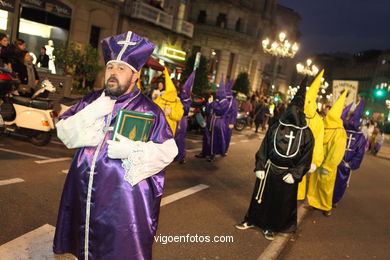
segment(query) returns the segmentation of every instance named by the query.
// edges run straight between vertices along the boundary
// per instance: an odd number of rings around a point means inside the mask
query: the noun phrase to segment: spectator
[[[152,100],[154,100],[160,96],[161,96],[164,89],[164,78],[160,77],[162,78],[158,78],[156,81],[155,89],[153,91],[151,95]]]
[[[14,72],[18,73],[19,81],[20,79],[20,84],[18,90],[19,94],[23,96],[30,97],[32,96],[34,87],[38,84],[39,80],[39,77],[34,65],[33,66],[31,55],[25,50],[18,53],[18,57],[17,61],[12,64],[12,69],[13,67]]]
[[[264,101],[260,101],[255,110],[254,116],[255,126],[255,131],[257,134],[259,126],[262,125],[262,131],[264,131],[267,117],[267,115],[271,115],[268,113],[270,113],[267,105],[265,105]]]
[[[48,68],[49,61],[49,57],[46,53],[46,49],[47,48],[43,47],[41,48],[41,52],[39,56],[38,55],[37,63],[36,63],[38,67],[47,68]]]
[[[11,69],[9,62],[7,51],[8,45],[9,44],[7,35],[3,33],[0,33],[0,67],[9,69],[10,71]]]

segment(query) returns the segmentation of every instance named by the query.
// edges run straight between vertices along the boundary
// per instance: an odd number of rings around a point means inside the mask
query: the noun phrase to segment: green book
[[[142,141],[147,142],[149,138],[150,129],[154,119],[154,115],[149,113],[121,109],[117,114],[115,123],[114,127],[112,140],[117,140],[116,136],[118,133],[132,140],[137,141]]]

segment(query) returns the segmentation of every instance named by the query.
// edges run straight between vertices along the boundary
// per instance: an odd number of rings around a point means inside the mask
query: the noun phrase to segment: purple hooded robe
[[[231,86],[232,88],[233,81],[230,81],[226,87],[227,96],[227,100],[229,104],[229,108],[227,113],[226,114],[226,119],[228,123],[229,127],[229,131],[227,136],[226,137],[227,150],[229,147],[233,130],[233,127],[235,123],[237,118],[238,108],[237,101],[233,96],[231,90]]]
[[[348,181],[350,177],[351,170],[355,170],[359,168],[364,156],[365,149],[366,143],[366,139],[363,133],[359,128],[360,124],[360,118],[363,111],[364,99],[362,99],[355,110],[351,115],[349,120],[345,120],[346,114],[343,113],[344,128],[346,129],[347,137],[347,144],[345,153],[342,161],[338,167],[333,196],[333,204],[338,203],[342,198],[348,185]]]
[[[96,147],[83,147],[78,149],[75,154],[65,183],[60,205],[54,241],[53,249],[56,254],[70,253],[81,259],[111,259],[116,260],[151,259],[152,245],[157,227],[161,197],[163,192],[165,169],[133,186],[124,179],[125,171],[122,166],[122,161],[109,158],[107,154],[107,142],[112,136],[112,131],[108,130],[101,144]],[[137,89],[130,93],[117,98],[112,114],[111,127],[115,122],[115,117],[120,109],[124,109],[151,113],[155,115],[154,121],[150,131],[149,140],[155,143],[161,143],[172,138],[172,133],[163,113],[159,107]],[[100,96],[103,90],[100,90],[87,95],[79,102],[62,115],[60,119],[65,119],[77,113]],[[90,205],[87,202],[88,186],[92,184]],[[88,207],[90,207],[89,226],[86,228],[87,218]],[[94,175],[89,173],[94,166]],[[93,166],[94,156],[96,156],[96,161]]]

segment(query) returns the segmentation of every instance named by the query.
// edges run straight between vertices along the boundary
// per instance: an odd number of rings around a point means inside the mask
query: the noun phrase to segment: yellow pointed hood
[[[313,118],[315,115],[317,108],[317,101],[316,103],[318,93],[321,85],[321,80],[323,76],[324,72],[324,70],[320,70],[322,71],[317,75],[315,79],[310,86],[309,90],[306,92],[306,96],[304,110],[305,115],[309,118]]]
[[[324,127],[327,128],[342,128],[343,126],[343,121],[341,117],[346,99],[347,94],[348,90],[346,89],[328,112],[324,120]]]
[[[165,100],[172,102],[176,101],[177,97],[177,91],[175,86],[171,79],[168,71],[166,67],[165,67],[164,71],[165,79],[165,90],[162,95],[161,97]]]

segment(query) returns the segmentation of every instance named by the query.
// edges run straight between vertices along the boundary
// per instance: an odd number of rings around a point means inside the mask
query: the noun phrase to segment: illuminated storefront
[[[28,50],[38,56],[40,53],[41,46],[47,48],[47,53],[51,59],[49,63],[49,68],[55,73],[54,63],[55,61],[52,53],[56,46],[58,46],[67,42],[69,35],[72,11],[71,8],[60,2],[55,0],[22,0],[21,7],[21,11],[19,25],[19,31],[18,38],[23,39],[26,43]]]
[[[14,17],[15,5],[15,1],[13,0],[1,0],[0,3],[0,32],[2,32],[10,36],[12,32],[12,25]]]

